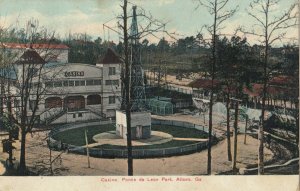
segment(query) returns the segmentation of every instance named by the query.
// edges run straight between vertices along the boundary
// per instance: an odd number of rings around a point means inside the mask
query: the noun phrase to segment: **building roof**
[[[122,63],[122,62],[119,56],[115,53],[113,49],[109,48],[108,48],[106,53],[100,63],[107,64]]]
[[[263,88],[263,84],[258,84],[256,83],[251,85],[253,86],[249,88],[248,87],[244,87],[243,90],[244,94],[246,94],[250,96],[251,97],[256,97],[261,95]]]
[[[22,55],[20,58],[17,62],[19,64],[43,64],[47,63],[45,61],[35,50],[31,49],[27,49]]]
[[[286,97],[286,96],[295,94],[296,88],[290,88],[282,86],[268,86],[267,89],[267,93],[272,96],[277,97]],[[263,84],[261,84],[254,83],[251,88],[244,87],[243,90],[243,92],[251,97],[254,97],[261,96],[263,92]]]
[[[1,45],[5,48],[20,49],[32,48],[35,49],[69,49],[69,47],[63,44],[49,44],[45,43],[41,44],[30,44],[14,43],[4,43]]]
[[[289,76],[281,75],[279,76],[274,77],[270,80],[270,84],[275,85],[291,85],[295,83],[294,80],[295,82],[295,77]]]
[[[197,79],[195,80],[190,83],[189,84],[190,87],[194,88],[198,88],[207,89],[211,88],[211,84],[212,80],[210,79]],[[220,81],[216,80],[214,80],[214,87],[216,87],[220,85],[221,84]]]

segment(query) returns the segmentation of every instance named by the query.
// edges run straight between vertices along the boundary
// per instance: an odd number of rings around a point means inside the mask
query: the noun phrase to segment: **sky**
[[[39,26],[43,26],[54,31],[62,37],[66,37],[70,33],[86,33],[90,35],[95,39],[99,37],[105,40],[119,41],[117,33],[102,27],[104,23],[113,28],[117,26],[117,21],[116,17],[122,13],[121,4],[122,0],[30,0],[0,0],[0,25],[13,27],[15,26],[24,27],[26,22],[31,19],[35,19],[39,20]],[[154,18],[167,23],[166,30],[170,32],[176,32],[176,38],[183,38],[189,36],[195,36],[200,30],[203,25],[212,23],[212,17],[205,7],[199,6],[197,10],[197,0],[129,0],[131,3],[143,8],[146,12],[151,14]],[[230,9],[239,6],[237,13],[234,16],[224,23],[222,33],[229,34],[233,34],[234,29],[241,25],[250,30],[255,23],[253,18],[248,15],[246,10],[249,6],[250,0],[230,0],[225,9]],[[281,3],[276,6],[277,9],[274,12],[274,17],[287,8],[296,0],[281,0]],[[298,38],[298,28],[292,28],[287,33],[287,38]],[[153,36],[145,37],[156,44],[159,39]],[[247,36],[248,40],[253,43],[257,43],[254,37]],[[164,34],[160,33],[155,36],[162,37],[168,37]],[[131,8],[131,4],[129,4],[128,8]]]

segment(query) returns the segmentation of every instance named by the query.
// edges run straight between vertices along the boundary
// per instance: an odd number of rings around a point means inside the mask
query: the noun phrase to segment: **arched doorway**
[[[88,96],[87,97],[87,105],[97,105],[101,104],[101,96],[99,95],[90,95]]]
[[[46,98],[45,103],[45,108],[49,109],[50,107],[50,109],[53,108],[61,108],[62,106],[62,99],[58,97],[48,97],[50,98]]]
[[[64,99],[64,108],[67,108],[69,112],[70,111],[75,111],[85,109],[85,100],[83,96],[69,96]]]

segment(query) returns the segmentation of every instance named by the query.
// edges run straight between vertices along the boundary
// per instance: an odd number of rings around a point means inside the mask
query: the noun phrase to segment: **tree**
[[[169,47],[169,45],[168,40],[167,42],[163,36],[162,40],[161,38],[157,45],[157,47],[158,51],[163,52],[168,51]]]
[[[217,77],[222,81],[225,86],[224,93],[226,98],[227,118],[227,144],[228,160],[231,161],[232,159],[231,153],[230,130],[230,102],[233,102],[235,104],[234,127],[234,137],[233,164],[233,171],[236,172],[237,143],[238,116],[240,116],[238,113],[239,109],[238,104],[243,99],[242,94],[243,87],[246,85],[247,86],[250,80],[248,74],[253,58],[249,47],[246,38],[242,38],[238,36],[233,35],[229,40],[225,37],[217,41],[217,56],[218,60],[217,65]]]
[[[124,53],[125,59],[124,57],[125,73],[124,71],[125,76],[124,77],[123,76],[125,88],[124,86],[125,92],[125,103],[125,107],[127,126],[127,139],[128,159],[128,176],[132,176],[133,174],[133,165],[132,150],[131,129],[131,109],[130,88],[130,78],[129,57],[129,36],[127,30],[128,29],[127,24],[127,18],[128,20],[127,11],[127,0],[124,0],[123,7],[122,5],[123,11],[123,25],[124,45]]]
[[[231,143],[230,120],[230,101],[232,90],[232,75],[231,77],[233,66],[232,68],[232,63],[230,58],[231,54],[229,43],[228,39],[225,37],[222,39],[218,40],[217,52],[218,56],[219,66],[219,70],[220,72],[218,76],[222,81],[226,88],[225,87],[224,93],[226,101],[226,110],[227,108],[226,117],[226,124],[227,130],[226,134],[227,140],[227,155],[228,161],[232,161],[231,147]]]
[[[127,10],[128,1],[124,0],[121,6],[123,10],[123,15],[118,17],[118,18],[122,20],[122,24],[119,24],[119,26],[122,30],[122,36],[124,48],[124,64],[121,71],[121,75],[122,87],[125,87],[120,91],[122,92],[121,105],[121,109],[124,109],[126,114],[127,136],[127,148],[128,154],[127,158],[128,168],[128,176],[133,176],[133,166],[132,147],[131,124],[131,114],[133,103],[133,95],[131,75],[131,65],[133,62],[132,57],[130,57],[130,53],[133,54],[140,55],[140,52],[133,52],[135,51],[139,51],[137,47],[140,47],[139,39],[142,39],[148,35],[152,35],[157,32],[164,31],[165,24],[155,19],[154,20],[150,14],[150,16],[145,14],[145,10],[141,9],[141,12],[135,15],[129,16]],[[143,30],[139,31],[133,27],[138,27],[132,24],[132,31],[135,31],[134,34],[128,34],[128,19],[137,17],[142,17],[146,19],[145,24],[146,22],[146,27],[139,27]],[[135,11],[136,6],[132,7]]]
[[[289,90],[286,93],[285,97],[288,97],[290,101],[295,103],[295,109],[291,109],[288,113],[290,115],[294,117],[296,123],[295,127],[296,144],[298,144],[298,158],[300,154],[300,145],[299,138],[300,134],[299,125],[299,47],[291,45],[290,45],[283,47],[283,55],[284,61],[282,69],[283,74],[284,74],[290,77],[291,79],[287,88]],[[300,179],[299,179],[298,186],[297,190],[300,190]],[[299,176],[300,178],[300,169],[298,169],[299,171]],[[300,167],[300,160],[298,164]]]
[[[275,12],[278,8],[279,0],[252,0],[250,4],[250,8],[248,14],[257,22],[253,27],[253,31],[247,31],[243,29],[241,30],[245,33],[257,37],[263,46],[262,62],[263,74],[262,108],[261,117],[261,122],[259,126],[258,139],[259,139],[258,166],[258,174],[260,175],[264,174],[264,131],[265,109],[267,94],[267,90],[269,79],[271,73],[270,66],[270,51],[271,47],[275,42],[280,41],[285,37],[288,28],[293,27],[297,25],[296,20],[298,12],[296,9],[298,4],[293,3],[288,10],[284,10],[280,15]]]
[[[40,120],[39,116],[46,111],[39,111],[39,106],[44,100],[44,96],[46,92],[49,92],[45,85],[45,80],[51,80],[58,74],[53,71],[53,76],[49,76],[49,69],[47,70],[45,66],[48,61],[53,61],[53,58],[57,57],[61,52],[56,51],[50,46],[55,38],[55,32],[49,32],[40,29],[36,20],[32,20],[27,23],[27,27],[26,39],[22,39],[21,43],[24,41],[28,44],[22,44],[29,49],[22,48],[24,49],[15,50],[15,57],[9,68],[5,68],[11,73],[14,73],[15,79],[11,78],[10,81],[14,81],[14,85],[10,88],[15,92],[16,101],[20,104],[15,105],[16,115],[14,115],[10,112],[9,116],[19,128],[21,135],[21,143],[20,162],[19,171],[20,175],[26,175],[26,135],[32,132],[32,130],[39,121]],[[43,44],[43,47],[39,47],[35,42],[44,42],[48,39],[47,43]],[[6,95],[10,95],[9,91]]]
[[[216,48],[216,44],[219,33],[220,35],[220,31],[222,28],[222,24],[228,19],[233,16],[237,9],[237,7],[234,9],[229,10],[225,10],[226,5],[228,4],[229,0],[197,0],[199,6],[203,6],[208,9],[208,12],[212,15],[213,19],[213,21],[211,25],[206,25],[205,27],[211,37],[210,42],[207,43],[209,46],[211,50],[210,61],[211,66],[210,71],[211,82],[210,93],[209,116],[209,124],[208,147],[208,155],[207,170],[207,174],[211,175],[211,156],[212,134],[212,117],[213,97],[215,92],[214,83],[216,75],[216,65],[217,61]]]
[[[15,135],[18,133],[18,128],[13,124],[11,116],[12,116],[12,107],[11,84],[9,68],[11,68],[16,56],[16,54],[11,52],[1,43],[0,54],[0,74],[1,84],[0,113],[0,121],[3,128],[8,131],[9,135],[8,141],[9,143],[8,154],[9,152],[9,164],[8,168],[13,166],[13,154],[12,149],[13,151],[12,145],[13,139],[19,138]],[[7,28],[2,28],[1,39],[6,39],[6,40],[15,38],[14,37],[14,30],[11,30]],[[4,105],[6,105],[6,109],[5,110]]]

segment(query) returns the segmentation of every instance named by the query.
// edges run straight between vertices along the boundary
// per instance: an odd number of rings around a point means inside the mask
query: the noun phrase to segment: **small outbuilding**
[[[148,99],[147,102],[148,109],[152,112],[151,113],[158,115],[169,115],[173,114],[173,104],[171,102],[163,100],[161,100],[157,98],[151,98],[153,99]]]

